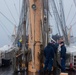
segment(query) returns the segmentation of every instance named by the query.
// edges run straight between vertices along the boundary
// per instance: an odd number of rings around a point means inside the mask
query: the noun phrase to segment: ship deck
[[[10,67],[0,67],[0,75],[38,75],[40,74],[28,72],[28,74],[25,72],[23,72],[13,73],[13,69]],[[67,71],[68,73],[68,75],[76,75],[76,71]]]

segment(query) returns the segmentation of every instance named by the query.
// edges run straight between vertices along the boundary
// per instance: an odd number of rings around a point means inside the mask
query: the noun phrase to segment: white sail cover
[[[4,45],[4,46],[0,48],[1,53],[2,52],[7,51],[11,48],[12,48],[12,45]]]
[[[70,46],[65,48],[67,48],[67,53],[72,53],[70,54],[76,55],[76,46]]]

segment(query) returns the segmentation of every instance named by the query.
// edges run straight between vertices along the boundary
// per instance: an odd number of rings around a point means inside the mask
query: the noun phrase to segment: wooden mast
[[[29,11],[30,19],[29,17],[30,21],[30,28],[29,41],[29,48],[31,49],[32,55],[32,60],[33,61],[29,62],[28,68],[28,71],[33,72],[37,72],[40,68],[40,63],[38,57],[40,50],[40,39],[41,41],[40,31],[41,27],[40,29],[41,21],[41,1],[39,0],[29,0],[29,9],[30,13]],[[34,7],[34,8],[33,9],[33,7]]]

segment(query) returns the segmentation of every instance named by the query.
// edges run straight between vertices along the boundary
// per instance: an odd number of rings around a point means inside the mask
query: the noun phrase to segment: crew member
[[[65,72],[65,68],[66,58],[66,48],[64,44],[64,41],[62,39],[61,45],[61,49],[60,53],[61,59],[61,71],[64,72]]]
[[[46,70],[48,70],[48,75],[52,74],[51,73],[52,68],[53,64],[54,52],[54,50],[51,43],[47,43],[49,44],[45,47],[44,52],[45,59],[44,66],[43,71],[44,69],[44,75],[45,75]]]

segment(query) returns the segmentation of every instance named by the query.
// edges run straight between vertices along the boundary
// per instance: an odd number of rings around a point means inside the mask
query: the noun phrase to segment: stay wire
[[[20,13],[20,0],[19,1],[19,15]]]
[[[15,0],[13,0],[14,6],[17,13],[16,13],[19,18],[19,13],[18,13],[16,5],[14,1]]]
[[[15,23],[16,24],[17,24],[15,19],[12,13],[7,4],[5,0],[4,1],[5,3],[13,19]]]
[[[48,6],[48,12],[51,17],[52,17],[52,15]]]
[[[69,24],[70,26],[71,24],[74,19],[76,15],[76,11],[70,23]]]
[[[26,6],[26,14],[27,12],[26,19],[27,25],[26,32],[28,32],[29,27],[29,23],[28,19],[29,21],[28,14],[29,16],[28,10],[29,12],[28,7],[28,1],[26,0],[27,5]]]
[[[0,11],[0,14],[4,16],[12,25],[16,25],[9,19]]]
[[[5,25],[4,25],[2,21],[0,21],[0,22],[5,28],[10,35],[11,35],[10,31],[9,31]]]
[[[8,38],[11,40],[11,39],[6,31],[1,24],[0,25],[4,31]]]
[[[68,21],[71,10],[72,10],[73,4],[72,4],[70,8],[69,12],[66,19],[66,23]]]

